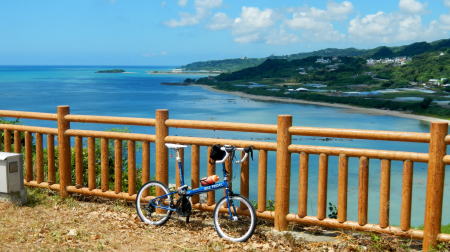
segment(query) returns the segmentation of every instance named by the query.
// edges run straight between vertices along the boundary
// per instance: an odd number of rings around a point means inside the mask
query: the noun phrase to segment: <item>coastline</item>
[[[199,84],[193,84],[191,85],[200,87],[209,91],[239,96],[245,98],[262,101],[273,102],[289,103],[300,104],[306,104],[322,106],[333,107],[347,109],[352,111],[366,114],[385,115],[414,119],[429,122],[446,122],[450,124],[450,120],[438,118],[427,116],[417,115],[399,111],[360,107],[351,105],[335,103],[331,103],[319,102],[297,99],[277,97],[271,96],[265,96],[249,94],[243,92],[237,91],[228,91],[217,89],[211,86]]]

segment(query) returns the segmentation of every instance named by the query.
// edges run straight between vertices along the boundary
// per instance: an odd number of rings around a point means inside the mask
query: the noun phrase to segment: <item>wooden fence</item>
[[[432,123],[430,133],[399,132],[387,131],[318,128],[293,126],[291,115],[279,115],[277,125],[181,120],[169,119],[168,110],[157,110],[155,119],[80,115],[71,115],[68,106],[57,106],[57,114],[0,110],[0,117],[24,118],[57,121],[57,128],[53,128],[6,124],[0,124],[0,129],[4,130],[3,150],[8,151],[21,152],[24,144],[25,152],[24,164],[25,170],[25,182],[27,186],[46,188],[59,191],[63,198],[70,193],[134,200],[136,196],[136,142],[142,142],[142,168],[140,182],[144,183],[148,181],[150,176],[150,141],[155,143],[155,169],[156,179],[168,184],[168,152],[165,146],[166,142],[191,145],[191,185],[196,188],[199,184],[200,168],[199,156],[200,146],[210,146],[214,144],[229,144],[241,147],[253,146],[258,151],[258,179],[257,214],[259,218],[273,219],[275,230],[286,230],[289,222],[328,227],[377,232],[423,240],[423,247],[425,251],[436,245],[437,241],[450,242],[450,235],[440,233],[444,184],[445,165],[450,163],[450,155],[446,155],[446,148],[450,141],[447,123],[438,122]],[[429,143],[429,152],[425,153],[334,147],[300,145],[291,143],[293,135]],[[424,225],[424,231],[410,228],[414,162],[428,163]],[[182,128],[250,132],[276,134],[277,142],[270,142],[179,136],[169,136],[169,128]],[[391,160],[403,161],[400,226],[390,226],[389,219]],[[379,223],[368,223],[368,201],[369,159],[381,159]],[[358,222],[347,220],[348,161],[349,157],[359,157],[358,194]],[[326,218],[328,163],[328,156],[338,156],[338,219]],[[70,129],[70,122],[134,125],[155,127],[155,135]],[[309,155],[319,155],[317,212],[309,216],[307,211]],[[292,153],[299,153],[298,204],[298,213],[289,213],[291,158]],[[249,162],[245,162],[241,165],[240,178],[240,193],[247,197],[249,193]],[[128,178],[127,191],[122,190],[122,158],[123,141],[127,141]],[[276,151],[276,180],[267,180],[267,159],[269,151]],[[108,166],[109,141],[114,141],[114,189],[109,189],[110,177]],[[207,203],[200,203],[198,196],[192,199],[193,206],[198,209],[212,211],[215,203],[214,193],[208,193]],[[275,183],[275,211],[266,210],[267,183]],[[96,175],[95,139],[101,139],[101,173]],[[87,138],[87,183],[82,183],[86,167],[83,167],[83,138]],[[47,136],[47,160],[44,160],[43,135]],[[208,175],[214,174],[215,166],[209,164],[207,169]],[[44,161],[48,162],[48,175],[44,174]],[[71,138],[74,138],[74,147],[71,146]],[[55,136],[57,136],[57,148],[55,148]],[[99,174],[99,186],[96,181]],[[71,165],[72,157],[75,165]],[[55,165],[55,156],[58,161]]]

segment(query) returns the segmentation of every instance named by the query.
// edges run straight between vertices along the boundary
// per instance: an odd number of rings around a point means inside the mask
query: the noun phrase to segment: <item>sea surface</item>
[[[188,78],[196,78],[200,76],[160,74],[147,74],[151,70],[165,70],[169,67],[153,66],[138,67],[130,66],[0,66],[0,82],[2,93],[0,101],[0,109],[55,113],[57,105],[69,105],[72,114],[101,115],[154,118],[155,109],[169,109],[169,118],[181,119],[276,124],[278,114],[289,114],[293,116],[293,124],[299,126],[423,132],[429,132],[429,123],[417,120],[386,115],[365,114],[347,109],[304,104],[305,105],[258,101],[227,94],[212,92],[197,86],[177,86],[161,85],[162,82],[178,82]],[[307,137],[293,136],[293,142],[309,145],[333,146],[418,152],[428,152],[428,144],[344,139],[331,139],[320,137]],[[426,176],[426,164],[414,163],[414,176],[412,226],[423,225],[425,198]],[[276,141],[276,135],[266,134],[180,129],[170,129],[170,135],[197,136],[265,141]],[[391,188],[390,223],[398,226],[401,204],[401,189],[402,161],[392,161],[391,176]],[[370,160],[369,189],[369,223],[378,223],[380,164],[380,160]],[[358,176],[358,158],[349,158],[348,216],[349,220],[357,220]],[[308,215],[316,216],[317,181],[318,159],[317,155],[310,155],[309,180]],[[337,157],[329,156],[328,188],[328,203],[337,204]],[[154,129],[150,127],[71,123],[71,128],[101,130],[108,130],[112,128],[124,128],[137,133],[154,133]],[[290,212],[297,213],[298,171],[298,154],[292,154]],[[275,171],[275,154],[270,151],[268,163],[268,178],[267,193],[268,199],[274,199]],[[257,200],[257,152],[254,159],[251,163],[250,174],[250,200]],[[443,224],[450,223],[450,212],[445,210],[450,208],[450,176],[447,176],[444,198]],[[55,127],[55,122],[22,119],[21,123],[29,125]],[[94,72],[98,70],[120,68],[125,69],[128,73],[118,74],[100,74]],[[239,167],[235,166],[233,174],[233,188],[239,192]],[[202,147],[201,176],[206,176],[206,148]],[[186,152],[186,181],[190,181],[189,148]],[[175,165],[171,157],[170,170],[170,183],[174,183]],[[154,174],[154,153],[151,155],[151,173]],[[220,167],[217,167],[217,175],[222,176]],[[446,174],[450,174],[448,165]],[[137,155],[138,162],[141,156]]]

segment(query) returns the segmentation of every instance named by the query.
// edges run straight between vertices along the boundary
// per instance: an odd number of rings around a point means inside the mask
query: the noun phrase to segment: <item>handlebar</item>
[[[248,153],[250,152],[253,153],[252,151],[252,147],[242,148],[235,147],[230,145],[225,145],[220,148],[223,151],[225,151],[225,155],[223,159],[221,160],[217,160],[216,163],[224,163],[229,157],[230,153],[234,152],[235,151],[244,151],[245,154],[244,155],[241,160],[238,160],[234,162],[237,163],[241,163],[245,161],[248,157]]]

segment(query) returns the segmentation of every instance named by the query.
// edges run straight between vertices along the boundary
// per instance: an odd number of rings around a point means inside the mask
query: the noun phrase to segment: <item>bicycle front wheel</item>
[[[142,186],[137,195],[136,200],[136,210],[139,217],[142,221],[148,224],[157,225],[163,225],[169,218],[171,214],[170,208],[171,198],[168,188],[165,185],[158,181],[150,181]]]
[[[236,242],[243,242],[249,239],[252,235],[255,229],[256,223],[256,214],[254,208],[247,199],[239,195],[235,195],[233,196],[226,196],[219,200],[214,210],[214,226],[219,236],[225,239]]]

